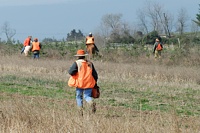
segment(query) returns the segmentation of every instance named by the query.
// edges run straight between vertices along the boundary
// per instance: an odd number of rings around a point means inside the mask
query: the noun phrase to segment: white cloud
[[[76,1],[74,0],[0,0],[0,4],[1,2],[0,6],[19,6],[34,5],[45,5],[52,4],[61,3],[65,3],[71,1]]]

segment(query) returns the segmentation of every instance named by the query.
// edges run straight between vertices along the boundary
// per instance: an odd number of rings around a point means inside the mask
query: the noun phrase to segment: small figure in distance
[[[163,50],[163,46],[162,43],[161,43],[159,38],[156,38],[155,41],[153,49],[153,51],[155,59],[157,58],[161,58],[161,51]]]
[[[99,50],[95,44],[95,40],[94,37],[91,32],[90,32],[88,36],[86,38],[86,43],[85,41],[86,45],[87,52],[89,55],[89,59],[95,54],[99,55],[98,54]]]
[[[32,38],[32,36],[28,36],[24,41],[22,50],[21,51],[21,55],[24,51],[25,56],[28,56],[28,54],[31,48]]]
[[[39,42],[37,37],[36,39],[35,37],[34,42],[32,42],[32,45],[31,49],[32,47],[33,57],[35,59],[39,59],[40,51],[40,50],[42,46],[40,42]]]

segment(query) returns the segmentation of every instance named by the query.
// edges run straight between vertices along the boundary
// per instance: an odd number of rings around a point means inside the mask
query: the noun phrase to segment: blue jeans
[[[24,52],[25,48],[23,45],[23,48],[21,50],[21,54]]]
[[[39,59],[39,51],[35,52],[37,51],[34,51],[33,56],[34,60],[35,58],[38,59]]]
[[[92,102],[93,98],[91,97],[92,89],[93,88],[84,89],[76,88],[76,98],[77,106],[79,107],[83,107],[83,96],[84,98],[85,99],[87,103]]]

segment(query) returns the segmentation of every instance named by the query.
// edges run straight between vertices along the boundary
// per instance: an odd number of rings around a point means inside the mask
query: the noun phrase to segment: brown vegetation
[[[66,83],[63,88],[66,92],[65,98],[51,98],[43,96],[29,96],[20,94],[20,92],[13,93],[1,92],[0,113],[0,132],[49,132],[80,133],[78,132],[91,133],[119,133],[123,132],[130,133],[161,133],[176,133],[183,132],[200,133],[199,103],[200,99],[199,94],[200,74],[200,70],[198,66],[191,67],[175,65],[165,65],[168,59],[163,58],[162,61],[156,61],[152,58],[140,57],[142,61],[136,61],[133,63],[126,63],[102,61],[99,60],[93,61],[96,68],[99,74],[99,85],[101,88],[101,98],[96,100],[98,109],[96,115],[92,116],[88,115],[87,110],[85,110],[83,118],[78,116],[76,110],[75,98],[68,98],[74,96],[74,90],[66,85],[69,77],[67,71],[75,58],[65,60],[61,60],[42,58],[38,60],[34,60],[29,57],[25,57],[21,55],[11,55],[9,56],[1,56],[0,63],[0,77],[3,77],[7,75],[14,75],[20,78],[29,78],[36,77],[41,80],[58,81]],[[142,104],[136,108],[131,107],[138,98],[147,98],[141,94],[147,95],[150,91],[157,95],[161,95],[156,100],[152,97],[148,97],[150,102],[159,106],[168,105],[168,111],[161,111],[159,108],[155,110],[142,110]],[[188,103],[193,104],[190,108],[194,115],[178,114],[176,111],[178,106],[189,106]],[[186,97],[181,100],[173,100],[174,97],[185,96],[187,95],[186,91],[195,91],[190,93],[196,101],[189,101],[188,97]],[[46,85],[45,88],[56,89],[56,87]],[[24,83],[20,80],[15,80],[16,84]],[[133,91],[138,93],[128,93],[128,91],[133,92]],[[114,104],[111,104],[112,100],[114,100]],[[124,106],[128,103],[128,107]],[[33,84],[29,84],[31,87]]]

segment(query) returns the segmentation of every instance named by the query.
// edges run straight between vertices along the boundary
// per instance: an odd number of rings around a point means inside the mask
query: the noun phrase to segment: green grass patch
[[[180,115],[189,115],[193,116],[196,115],[200,116],[199,96],[199,90],[194,90],[191,88],[175,88],[167,86],[163,86],[158,90],[155,91],[153,87],[148,87],[148,85],[139,85],[134,86],[130,87],[124,83],[118,82],[113,83],[103,83],[99,84],[101,93],[101,97],[97,100],[98,104],[105,105],[117,106],[134,109],[135,110],[150,111],[157,110],[165,112],[169,112],[174,111]],[[0,92],[11,94],[15,93],[23,95],[32,96],[43,96],[49,98],[58,98],[75,99],[75,90],[71,88],[66,87],[67,82],[53,80],[41,79],[34,77],[27,77],[29,78],[22,77],[18,77],[14,75],[9,75],[5,76],[0,76]],[[147,89],[141,91],[141,86]],[[5,100],[2,97],[1,100]]]
[[[103,104],[108,104],[112,106],[119,106],[129,108],[131,108],[135,110],[150,111],[157,110],[164,112],[169,112],[174,111],[178,113],[176,114],[183,115],[192,115],[192,116],[196,115],[200,115],[200,106],[198,106],[199,96],[199,90],[194,90],[191,88],[175,88],[167,86],[163,86],[158,90],[155,91],[154,88],[151,88],[147,86],[144,86],[145,90],[140,90],[141,86],[129,87],[124,83],[119,83],[115,82],[113,83],[108,83],[110,84],[105,83],[100,86],[105,89],[103,89],[101,95],[108,100],[107,101],[106,103],[102,100]]]
[[[33,96],[43,96],[53,98],[66,98],[66,95],[68,98],[72,98],[71,93],[73,92],[69,91],[66,91],[66,87],[65,89],[66,84],[65,82],[57,81],[53,81],[40,79],[32,77],[30,78],[18,77],[11,75],[6,75],[8,76],[0,77],[0,91],[6,93],[16,93],[24,95]]]

